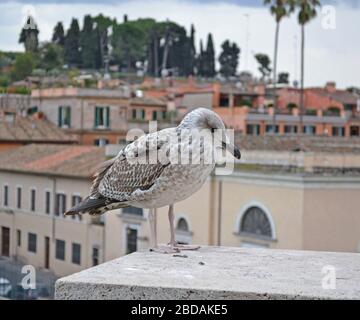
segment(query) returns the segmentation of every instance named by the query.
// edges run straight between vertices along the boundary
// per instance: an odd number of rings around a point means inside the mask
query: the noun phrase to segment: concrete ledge
[[[56,282],[55,299],[360,299],[360,254],[352,253],[342,253],[241,248],[223,247],[203,247],[197,251],[180,253],[186,256],[168,255],[151,252],[137,252],[60,279]],[[324,289],[322,285],[325,276],[332,276],[327,272],[328,268],[335,270],[336,280],[336,289]]]

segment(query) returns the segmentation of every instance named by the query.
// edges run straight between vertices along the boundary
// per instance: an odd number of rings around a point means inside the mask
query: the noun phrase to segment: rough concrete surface
[[[245,248],[221,247],[203,247],[199,250],[183,252],[179,255],[150,252],[137,252],[60,279],[56,283],[55,299],[360,299],[360,255],[355,253],[343,253]],[[336,275],[336,280],[332,279],[332,275]]]

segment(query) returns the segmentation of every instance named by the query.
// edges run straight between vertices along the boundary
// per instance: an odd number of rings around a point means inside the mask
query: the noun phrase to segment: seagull
[[[103,163],[95,173],[89,196],[63,214],[70,215],[88,213],[92,215],[99,215],[111,210],[130,206],[149,209],[148,217],[150,228],[150,251],[166,253],[175,253],[184,250],[197,250],[199,246],[186,245],[177,243],[175,239],[174,218],[174,204],[187,198],[199,190],[213,170],[216,164],[216,155],[219,149],[229,151],[234,158],[240,159],[241,155],[239,148],[232,143],[226,133],[223,121],[215,112],[206,108],[197,108],[187,114],[178,126],[143,135],[122,149],[116,157]],[[156,208],[169,206],[168,215],[170,226],[170,242],[166,245],[161,246],[157,244],[156,225]]]

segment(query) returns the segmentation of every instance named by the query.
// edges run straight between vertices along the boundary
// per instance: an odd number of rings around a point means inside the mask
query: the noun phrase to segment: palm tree
[[[304,67],[305,45],[305,25],[315,18],[317,14],[317,7],[322,5],[319,0],[297,0],[296,5],[299,9],[298,18],[298,22],[301,27],[301,80],[300,103],[300,127],[297,132],[301,132],[303,127],[304,101]]]
[[[277,100],[276,88],[277,80],[277,62],[278,50],[279,36],[280,24],[281,20],[291,12],[295,4],[295,0],[264,0],[264,4],[270,6],[270,10],[271,14],[275,17],[276,25],[275,36],[274,55],[273,78],[273,107],[274,111],[273,122],[273,133],[275,133],[276,120]]]

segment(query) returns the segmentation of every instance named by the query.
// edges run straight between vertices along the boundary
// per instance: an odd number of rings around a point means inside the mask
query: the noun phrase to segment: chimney
[[[329,82],[327,82],[325,86],[326,91],[330,93],[332,93],[336,91],[336,83],[331,81]]]

